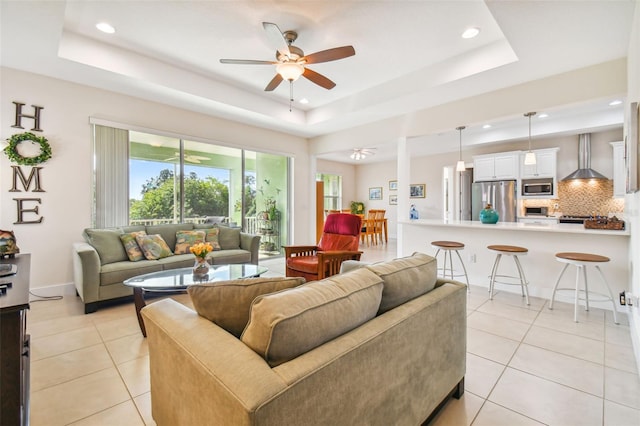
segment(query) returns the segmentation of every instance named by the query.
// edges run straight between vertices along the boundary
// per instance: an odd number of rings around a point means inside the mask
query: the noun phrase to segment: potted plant
[[[357,214],[359,215],[364,214],[365,210],[365,206],[363,202],[355,201],[351,201],[350,206],[351,214]]]

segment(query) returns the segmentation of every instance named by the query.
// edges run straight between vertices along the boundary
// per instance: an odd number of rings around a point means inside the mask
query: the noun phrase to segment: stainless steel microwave
[[[522,180],[522,196],[554,196],[554,178],[542,178],[540,179],[526,179]]]

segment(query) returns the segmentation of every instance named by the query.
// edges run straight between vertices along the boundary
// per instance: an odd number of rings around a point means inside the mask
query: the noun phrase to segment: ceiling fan
[[[355,55],[355,49],[351,46],[338,47],[321,51],[307,55],[299,48],[293,45],[298,35],[295,31],[281,31],[275,23],[263,22],[263,26],[271,43],[276,49],[276,61],[231,59],[219,59],[222,64],[261,65],[276,65],[276,74],[263,90],[268,91],[275,90],[284,79],[291,83],[298,79],[301,75],[310,81],[329,90],[337,85],[328,78],[306,67],[307,65],[338,60]]]
[[[210,160],[210,158],[208,157],[195,155],[185,154],[184,157],[184,161],[197,164],[201,163],[201,161],[206,160]],[[164,161],[171,161],[176,160],[180,158],[180,156],[179,152],[176,152],[174,157],[169,158]]]
[[[350,158],[357,161],[365,159],[368,156],[374,155],[375,153],[375,148],[354,148],[352,153],[350,156]]]

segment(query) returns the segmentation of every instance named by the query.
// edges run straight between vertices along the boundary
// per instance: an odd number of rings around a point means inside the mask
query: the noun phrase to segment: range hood
[[[564,181],[578,179],[608,179],[607,177],[599,173],[591,168],[591,153],[590,134],[579,134],[579,140],[578,167],[579,168],[561,180]]]

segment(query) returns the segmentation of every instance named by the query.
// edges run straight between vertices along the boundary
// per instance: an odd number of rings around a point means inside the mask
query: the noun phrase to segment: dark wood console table
[[[29,307],[30,261],[30,254],[19,254],[14,258],[0,259],[0,264],[10,264],[15,265],[17,271],[14,275],[0,276],[0,426],[29,425],[29,379],[30,363],[29,358],[30,344],[29,337],[26,333],[26,311]]]

